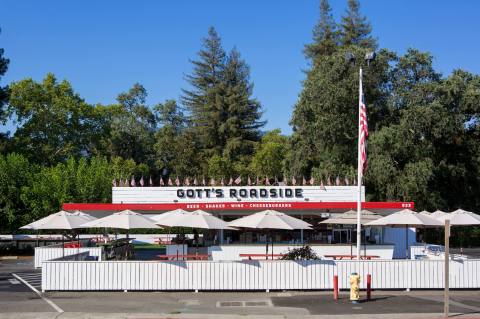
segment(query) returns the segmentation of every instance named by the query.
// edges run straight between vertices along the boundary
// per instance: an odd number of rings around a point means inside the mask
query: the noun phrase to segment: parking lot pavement
[[[50,292],[39,295],[22,282],[25,281],[36,289],[40,288],[40,272],[33,270],[32,262],[18,261],[1,262],[0,267],[0,318],[20,319],[25,318],[128,318],[136,319],[143,318],[229,318],[251,316],[259,318],[314,318],[318,316],[336,316],[336,318],[359,317],[366,318],[383,317],[388,314],[389,319],[400,318],[404,319],[421,317],[426,318],[440,317],[443,310],[443,291],[373,291],[373,300],[355,305],[351,304],[346,293],[342,291],[340,300],[334,302],[332,292],[299,292],[293,291],[265,293],[261,292],[129,292]],[[474,291],[451,291],[451,312],[464,314],[465,318],[480,317],[480,290]]]

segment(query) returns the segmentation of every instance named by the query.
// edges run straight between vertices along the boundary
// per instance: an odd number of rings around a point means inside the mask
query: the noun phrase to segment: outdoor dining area
[[[131,230],[143,229],[168,231],[170,235],[172,230],[177,230],[177,242],[170,241],[166,248],[154,256],[154,260],[162,261],[185,260],[217,260],[221,259],[250,260],[258,259],[271,260],[284,258],[290,250],[308,245],[323,259],[350,260],[358,258],[354,253],[356,244],[353,240],[357,216],[357,211],[349,211],[321,221],[314,225],[303,220],[278,211],[268,210],[255,213],[230,221],[226,221],[210,213],[201,210],[191,211],[178,209],[156,215],[145,215],[129,210],[120,211],[98,219],[88,214],[78,211],[71,212],[60,211],[24,226],[21,228],[38,231],[62,231],[66,242],[61,244],[63,257],[67,248],[102,247],[104,260],[132,260],[136,259],[133,242],[135,238],[130,235]],[[409,234],[411,228],[422,229],[443,227],[447,218],[453,227],[462,227],[480,224],[480,215],[460,209],[450,213],[437,211],[433,213],[423,212],[418,213],[407,209],[385,216],[363,209],[361,215],[363,249],[360,260],[385,259],[384,255],[378,254],[374,244],[367,247],[367,243],[379,243],[385,228],[405,228],[405,259],[412,258]],[[331,228],[332,240],[348,231],[347,242],[350,246],[349,251],[331,249],[334,245],[330,244],[330,250],[325,251],[323,246],[312,243],[307,240],[296,245],[277,242],[274,234],[280,232],[308,231],[315,234],[314,226],[326,224]],[[205,239],[208,235],[216,237],[224,232],[247,233],[255,233],[264,240],[253,245],[216,245],[215,240],[208,244]],[[81,239],[81,229],[99,230],[103,235],[94,237],[90,236]],[[218,250],[233,250],[234,258],[226,258],[218,254]],[[185,230],[194,231],[193,240],[189,240],[190,244],[186,242]],[[115,238],[108,235],[108,230],[115,232]],[[118,231],[122,231],[126,234],[118,239]],[[263,251],[258,249],[263,244]],[[422,257],[429,258],[424,253]]]

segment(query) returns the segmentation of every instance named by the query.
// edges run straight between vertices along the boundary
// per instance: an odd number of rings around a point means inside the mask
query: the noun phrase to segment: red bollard
[[[367,300],[371,300],[371,274],[367,274]]]
[[[338,300],[338,275],[334,275],[333,281],[334,293],[334,300]]]

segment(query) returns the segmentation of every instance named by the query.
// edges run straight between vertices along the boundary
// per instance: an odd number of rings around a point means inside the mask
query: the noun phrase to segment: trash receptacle
[[[358,302],[360,298],[359,292],[360,290],[359,286],[360,284],[360,277],[357,272],[356,274],[355,272],[350,275],[349,283],[350,281],[350,299],[352,302],[353,303],[358,303]]]

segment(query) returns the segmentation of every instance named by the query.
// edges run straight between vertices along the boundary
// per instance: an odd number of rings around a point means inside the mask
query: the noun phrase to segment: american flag
[[[231,176],[230,179],[228,183],[228,186],[232,186],[233,184],[233,179]]]
[[[326,188],[325,188],[323,180],[321,180],[320,187],[321,190],[326,190]]]
[[[168,186],[173,186],[173,183],[170,177],[168,179]]]
[[[181,182],[180,184],[180,180],[178,176],[177,175],[175,182],[175,183],[177,187],[180,186]]]
[[[165,184],[163,178],[164,177],[160,177],[160,186],[164,186]]]
[[[305,177],[303,176],[302,184],[305,185],[307,185],[307,182]]]
[[[239,176],[234,180],[236,181],[234,181],[236,185],[239,185],[242,181],[241,176]]]
[[[291,182],[291,183],[294,187],[296,184],[296,178],[294,177],[292,177]]]
[[[310,180],[310,185],[314,185],[315,183],[315,178],[312,176]]]
[[[368,126],[367,119],[366,106],[364,97],[362,80],[360,79],[359,105],[359,154],[359,160],[358,167],[361,177],[364,173],[367,167],[366,141],[368,134]]]
[[[150,175],[149,182],[149,186],[153,186],[153,183],[152,178]]]
[[[135,187],[136,185],[135,179],[133,175],[132,176],[130,184],[132,187]]]
[[[112,184],[113,187],[116,187],[117,185],[116,179],[113,179]]]
[[[266,176],[265,181],[265,185],[270,186],[270,182],[268,176]]]
[[[224,177],[222,177],[221,180],[220,184],[221,186],[225,186]]]
[[[195,186],[199,185],[198,184],[197,178],[195,177],[194,176],[193,185]]]
[[[248,175],[247,184],[249,186],[252,184],[251,181],[250,177]]]
[[[140,181],[141,182],[139,182],[142,187],[144,186],[144,179],[142,174]]]

